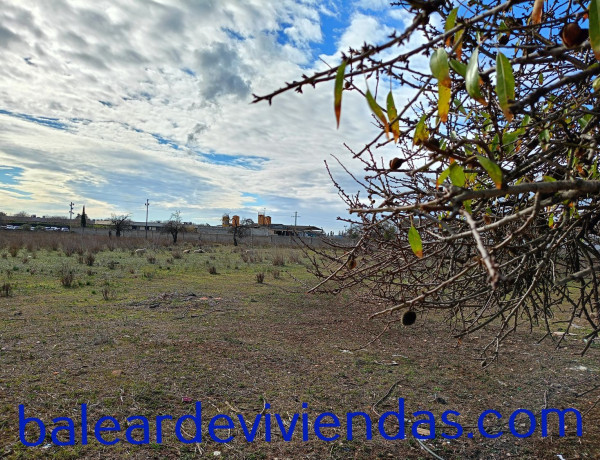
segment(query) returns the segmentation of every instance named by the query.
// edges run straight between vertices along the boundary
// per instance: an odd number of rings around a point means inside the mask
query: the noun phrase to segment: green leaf
[[[455,162],[450,165],[449,170],[450,179],[452,184],[459,187],[464,187],[465,183],[466,183],[466,179],[463,168]]]
[[[552,212],[549,216],[549,221],[548,223],[550,228],[553,228],[554,226],[554,215]]]
[[[448,177],[450,173],[450,166],[449,168],[445,169],[438,177],[436,181],[436,188],[440,186]]]
[[[449,71],[449,67],[448,56],[444,48],[438,48],[432,55],[430,61],[430,68],[434,77],[438,80],[438,92],[439,96],[438,103],[438,114],[440,119],[443,123],[447,123],[451,97],[451,81]]]
[[[592,114],[587,114],[578,119],[578,122],[581,128],[585,128],[589,122],[592,118]]]
[[[389,125],[384,113],[381,107],[379,106],[370,92],[370,90],[367,90],[366,97],[368,104],[372,111],[381,122],[383,125],[387,136],[389,139]]]
[[[340,65],[337,72],[335,81],[334,92],[334,110],[336,118],[337,123],[337,127],[339,127],[341,112],[342,93],[343,91],[345,70],[347,63],[345,59]]]
[[[400,133],[399,128],[399,121],[394,119],[398,116],[392,92],[390,91],[387,97],[387,110],[388,118],[391,123],[391,130],[393,134],[394,140],[396,143],[398,142]]]
[[[591,0],[589,7],[589,34],[590,38],[591,46],[597,59],[600,60],[600,0]]]
[[[408,233],[408,240],[411,248],[413,252],[418,258],[422,258],[423,256],[422,240],[419,233],[415,227],[412,224]]]
[[[455,7],[449,14],[446,21],[444,31],[447,32],[451,30],[455,27],[458,10],[458,7]]]
[[[485,104],[486,102],[481,93],[480,88],[480,76],[478,70],[478,47],[473,52],[472,56],[469,60],[467,67],[465,81],[466,79],[466,88],[468,93],[472,98],[481,103]]]
[[[413,140],[413,145],[418,146],[422,144],[429,139],[429,132],[426,123],[427,115],[423,115],[418,123],[415,128],[415,132]]]
[[[455,98],[453,101],[454,104],[457,109],[458,109],[460,113],[466,116],[467,114],[467,113],[459,99]]]
[[[557,180],[553,177],[549,176],[543,176],[543,182],[554,182]]]
[[[503,176],[501,168],[494,162],[485,156],[477,155],[479,162],[486,171],[490,177],[494,181],[496,188],[501,189],[503,181]]]
[[[464,78],[466,78],[467,66],[467,65],[452,58],[449,62],[449,66],[458,74]]]
[[[464,206],[466,211],[470,214],[472,214],[472,200],[465,200],[463,203]]]
[[[444,48],[437,48],[430,58],[430,68],[434,77],[438,80],[438,83],[443,84],[449,87],[451,84],[449,72],[449,62],[448,56]]]
[[[510,109],[510,103],[515,99],[515,80],[510,62],[506,56],[499,51],[497,55],[496,66],[497,77],[496,80],[496,92],[498,96],[500,106],[505,116],[509,122],[513,120],[513,115]]]
[[[598,92],[600,89],[600,78],[595,78],[592,83],[592,87],[595,92]]]

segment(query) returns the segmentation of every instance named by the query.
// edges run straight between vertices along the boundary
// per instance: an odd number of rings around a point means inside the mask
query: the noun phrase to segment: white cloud
[[[23,168],[18,185],[0,189],[0,199],[7,210],[17,211],[30,207],[32,212],[55,213],[71,201],[93,203],[97,216],[108,215],[117,207],[142,215],[144,198],[152,199],[156,216],[168,217],[174,208],[181,208],[192,218],[214,222],[222,211],[248,212],[265,206],[283,219],[297,209],[308,219],[334,224],[334,218],[344,210],[322,164],[331,154],[346,155],[342,142],[361,147],[376,132],[362,99],[348,92],[344,99],[341,129],[336,131],[332,105],[331,85],[304,88],[305,95],[285,94],[274,99],[273,106],[251,103],[251,93],[264,94],[324,65],[314,59],[314,47],[322,44],[330,31],[322,29],[322,15],[341,15],[346,6],[335,1],[253,0],[244,1],[146,0],[55,1],[26,3],[15,0],[0,0],[0,111],[0,139],[0,165]],[[355,10],[339,40],[338,49],[361,46],[364,41],[381,42],[391,33],[386,10],[376,17]],[[201,153],[235,156],[236,161],[215,161]],[[67,132],[41,124],[64,123]],[[381,9],[374,0],[362,8]],[[246,194],[260,197],[253,203]],[[29,194],[26,200],[18,192]]]

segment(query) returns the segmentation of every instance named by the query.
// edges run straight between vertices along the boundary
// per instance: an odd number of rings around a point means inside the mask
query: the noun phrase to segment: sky
[[[377,134],[365,101],[351,92],[344,94],[340,129],[336,129],[333,107],[333,82],[304,90],[304,94],[284,93],[269,103],[251,104],[253,94],[264,95],[303,75],[339,64],[341,52],[364,43],[382,43],[395,30],[404,30],[409,15],[383,0],[87,0],[0,0],[0,210],[10,214],[21,211],[41,215],[68,215],[71,201],[77,214],[85,204],[87,215],[94,220],[127,213],[135,220],[144,221],[148,199],[150,220],[165,220],[178,209],[184,222],[218,224],[224,213],[257,219],[257,212],[266,211],[274,223],[290,224],[296,211],[299,225],[313,225],[337,232],[345,226],[335,218],[347,215],[345,207],[326,171],[324,161],[328,161],[337,180],[354,192],[356,188],[331,157],[351,158],[343,143],[358,150]],[[408,97],[400,88],[395,95],[397,106]]]

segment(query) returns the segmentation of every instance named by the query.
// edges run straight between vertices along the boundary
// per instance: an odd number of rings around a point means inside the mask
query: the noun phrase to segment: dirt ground
[[[499,363],[482,370],[476,350],[485,343],[487,331],[457,343],[440,317],[420,316],[413,327],[394,326],[378,340],[362,350],[354,350],[371,340],[381,331],[381,323],[367,321],[368,308],[350,303],[348,298],[305,294],[311,281],[300,257],[286,253],[285,266],[272,265],[273,255],[265,248],[259,262],[243,261],[240,253],[218,248],[211,254],[187,254],[173,258],[166,250],[156,250],[156,261],[124,251],[99,252],[91,268],[76,266],[79,284],[67,289],[58,282],[55,271],[69,257],[39,250],[35,259],[23,262],[22,255],[0,259],[2,273],[14,272],[10,279],[16,287],[9,297],[0,297],[0,455],[9,458],[112,458],[349,459],[393,458],[492,459],[571,459],[600,458],[600,409],[599,348],[593,345],[583,358],[581,337],[570,336],[557,351],[549,338],[537,344],[543,333],[519,331],[504,343]],[[95,440],[93,424],[104,415],[117,418],[123,430],[116,435],[124,439],[128,416],[142,415],[149,419],[149,445],[134,446],[124,440],[106,447]],[[155,442],[155,416],[194,414],[196,400],[202,403],[202,443],[183,444],[174,434],[175,420],[163,420],[163,440]],[[566,436],[559,437],[556,419],[549,418],[550,435],[542,439],[538,418],[542,408],[575,408],[583,414],[583,436],[577,437],[573,418],[566,416]],[[382,412],[398,410],[399,397],[405,400],[406,440],[383,440],[376,423]],[[39,417],[47,426],[46,437],[38,447],[27,447],[20,443],[18,405],[25,405],[25,417]],[[520,440],[508,432],[508,416],[520,407],[536,414],[538,426],[531,436]],[[434,413],[438,437],[418,442],[410,431],[417,410]],[[75,426],[75,446],[59,447],[51,439],[54,417],[71,417]],[[237,419],[241,414],[250,428],[257,414],[273,416],[272,440],[267,443],[264,424],[259,424],[254,442],[247,442]],[[227,414],[236,423],[233,431],[221,430],[219,437],[234,436],[230,443],[217,443],[208,435],[208,421],[217,414]],[[342,427],[322,429],[326,436],[341,435],[331,443],[317,438],[313,431],[316,415],[329,411],[340,417]],[[346,440],[346,413],[363,412],[373,419],[373,439],[366,440],[367,427],[359,416],[354,426],[354,440]],[[458,439],[444,439],[439,434],[457,432],[440,422],[443,411],[457,411],[465,434]],[[476,432],[478,415],[489,408],[502,413],[503,419],[486,418],[485,426],[489,432],[506,431],[498,439],[486,439]],[[287,428],[295,413],[300,414],[296,432],[289,443],[282,438],[274,414],[280,414]],[[81,445],[81,407],[85,402],[88,412],[88,445]],[[302,414],[307,414],[309,438],[302,441]],[[516,424],[521,433],[528,430],[527,417],[517,417]],[[188,438],[195,435],[190,419],[181,426]],[[26,430],[31,443],[39,433],[32,423]],[[384,426],[389,434],[399,429],[391,420]],[[265,273],[264,283],[257,283],[256,273]],[[99,291],[107,285],[110,289],[104,300]],[[142,429],[132,430],[135,439],[141,439]],[[217,274],[210,274],[206,267],[215,265]],[[65,430],[58,439],[67,440]]]

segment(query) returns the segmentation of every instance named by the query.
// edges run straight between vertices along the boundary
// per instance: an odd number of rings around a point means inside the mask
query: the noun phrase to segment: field
[[[421,316],[411,328],[397,324],[366,348],[356,350],[380,334],[382,323],[367,321],[369,310],[344,295],[333,297],[306,293],[316,280],[305,270],[309,260],[297,248],[201,247],[188,240],[173,248],[166,240],[158,245],[131,238],[113,239],[75,235],[23,235],[0,233],[0,454],[8,458],[208,458],[254,459],[489,458],[600,458],[599,349],[595,344],[583,358],[581,337],[569,336],[558,350],[549,338],[537,344],[543,332],[519,331],[503,345],[500,362],[482,370],[476,348],[485,342],[486,332],[458,343],[449,333],[441,316]],[[559,438],[556,419],[550,418],[549,436],[542,438],[539,426],[529,438],[519,439],[507,432],[509,414],[522,407],[538,415],[543,408],[577,408],[583,414],[583,437],[576,436],[574,418],[566,417],[566,436]],[[405,440],[384,440],[377,430],[377,419],[383,412],[398,410],[398,398],[406,400],[407,436]],[[174,435],[176,418],[195,413],[195,401],[202,401],[202,442],[185,444]],[[25,417],[39,417],[47,426],[45,439],[36,447],[25,447],[19,440],[19,404],[25,405]],[[409,433],[414,411],[430,411],[435,415],[437,438],[418,441]],[[149,443],[138,447],[124,440],[128,417],[135,415],[149,418]],[[51,438],[54,417],[69,417],[75,422],[75,446],[58,447]],[[303,442],[300,421],[290,443],[283,439],[274,416],[279,413],[287,428],[295,413],[307,414],[310,436]],[[257,414],[273,414],[272,441],[267,443],[264,423],[258,425],[254,442],[247,442],[237,418],[242,414],[250,430]],[[105,415],[121,421],[121,433],[104,433],[105,440],[122,439],[113,446],[103,446],[94,437],[94,423]],[[208,421],[217,414],[226,414],[236,422],[234,430],[219,430],[221,439],[233,435],[231,443],[217,443],[208,435]],[[332,443],[318,439],[312,430],[317,414],[332,412],[343,420],[342,426],[322,429],[324,436],[341,435]],[[498,439],[486,439],[479,434],[465,436],[476,426],[479,413],[492,408],[505,415],[502,419],[486,418],[487,432],[506,431]],[[455,440],[445,439],[438,434],[456,432],[439,421],[445,410],[457,411],[466,435]],[[373,439],[366,440],[367,423],[358,416],[352,441],[346,439],[345,413],[361,411],[373,418]],[[81,404],[87,404],[88,445],[81,444]],[[168,414],[175,419],[162,421],[163,442],[156,442],[156,416]],[[27,440],[35,442],[40,432],[33,422],[27,426]],[[195,436],[195,427],[189,419],[180,426],[187,438]],[[529,418],[518,416],[515,423],[522,433],[527,431]],[[389,434],[399,427],[390,419],[384,426]],[[132,429],[134,439],[143,440],[143,428]],[[68,432],[63,430],[57,440],[68,441]]]

